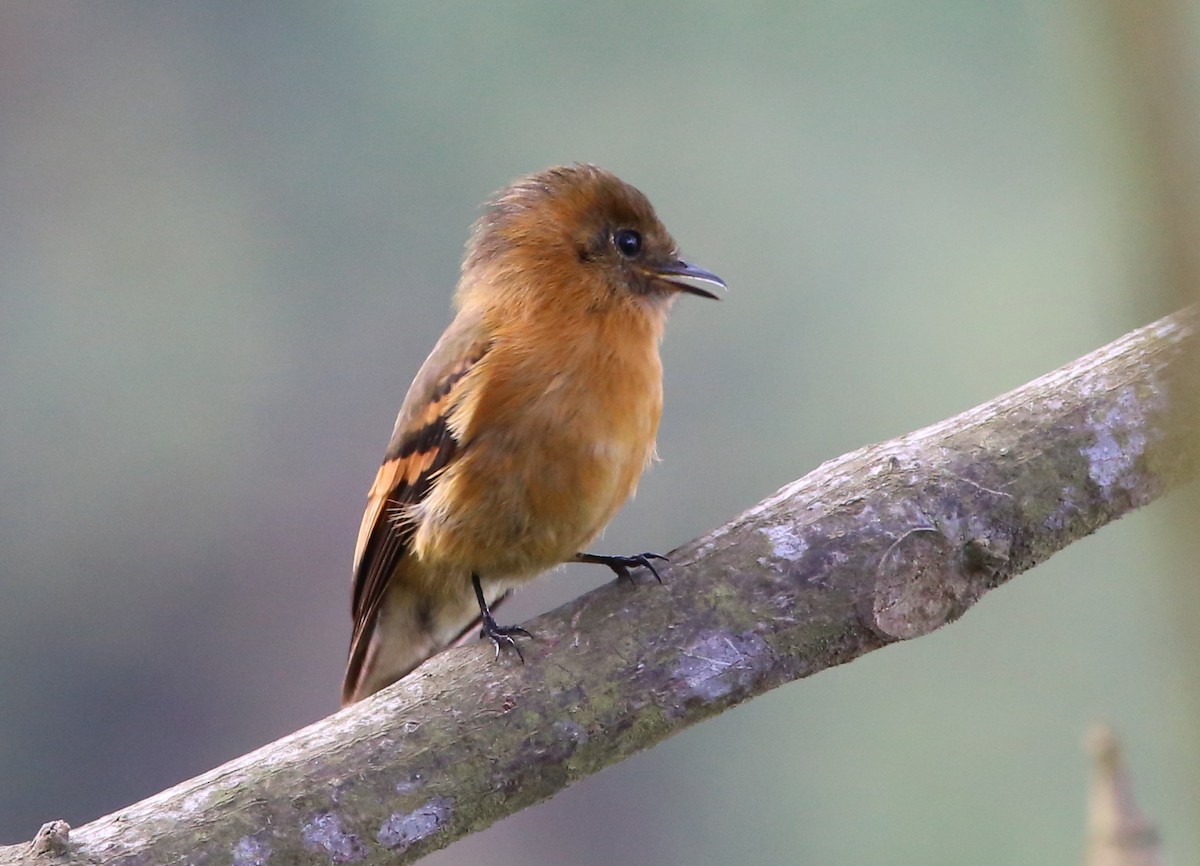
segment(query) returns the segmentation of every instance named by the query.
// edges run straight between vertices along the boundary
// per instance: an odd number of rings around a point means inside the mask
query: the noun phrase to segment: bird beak
[[[713,273],[678,259],[673,263],[654,267],[653,274],[672,284],[678,290],[713,299],[720,299],[717,294],[699,284],[706,284],[715,286],[727,291],[727,285],[721,278]]]

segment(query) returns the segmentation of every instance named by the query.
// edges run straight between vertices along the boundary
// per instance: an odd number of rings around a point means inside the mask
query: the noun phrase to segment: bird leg
[[[533,637],[528,631],[519,626],[501,626],[497,624],[486,602],[478,575],[473,573],[471,577],[474,590],[481,614],[482,624],[480,636],[489,638],[495,646],[496,659],[498,660],[502,644],[511,647],[517,654],[523,665],[524,659],[520,648],[513,636]]]
[[[641,566],[647,568],[661,585],[662,579],[651,560],[669,561],[666,557],[653,553],[647,553],[625,556],[599,555],[584,553],[576,553],[574,561],[584,563],[600,564],[608,567],[620,578],[628,579],[632,582],[630,568]]]

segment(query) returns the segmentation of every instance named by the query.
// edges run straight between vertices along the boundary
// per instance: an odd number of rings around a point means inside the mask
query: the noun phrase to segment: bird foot
[[[490,639],[495,646],[495,660],[498,661],[502,646],[510,648],[515,651],[520,661],[524,664],[523,654],[515,639],[516,636],[532,638],[531,633],[519,626],[500,626],[490,615],[483,618],[480,637]]]
[[[632,581],[630,568],[644,567],[649,570],[660,584],[664,582],[651,560],[670,561],[664,556],[648,552],[639,554],[626,556],[612,555],[598,555],[582,553],[577,555],[577,561],[586,563],[601,564],[608,567],[617,575],[618,579],[626,579]]]

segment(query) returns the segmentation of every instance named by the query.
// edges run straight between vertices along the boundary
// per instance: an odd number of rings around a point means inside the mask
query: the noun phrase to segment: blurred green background
[[[657,464],[605,537],[604,550],[668,549],[722,522],[828,458],[939,420],[1048,371],[1164,313],[1138,156],[1112,66],[1109,26],[1092,3],[959,0],[700,3],[81,3],[29,0],[4,4],[0,38],[0,843],[21,841],[54,817],[80,825],[333,712],[349,633],[349,563],[365,496],[408,383],[446,321],[463,242],[483,199],[517,175],[559,162],[596,161],[647,192],[688,257],[725,276],[732,290],[720,305],[686,298],[675,307],[664,348],[666,404]],[[1124,736],[1142,805],[1155,817],[1177,862],[1196,862],[1200,773],[1195,629],[1174,588],[1196,580],[1195,560],[1172,553],[1172,504],[1161,502],[1102,531],[988,597],[956,625],[769,694],[429,858],[430,864],[1013,864],[1078,862],[1083,847],[1087,725],[1104,718]],[[601,569],[571,568],[537,581],[508,608],[519,620],[606,580]]]

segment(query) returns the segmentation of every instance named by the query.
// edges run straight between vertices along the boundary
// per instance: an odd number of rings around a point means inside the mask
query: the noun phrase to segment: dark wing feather
[[[356,549],[352,597],[353,634],[343,689],[343,701],[355,692],[370,645],[377,617],[390,583],[406,557],[414,528],[407,520],[407,509],[423,501],[440,471],[452,462],[460,445],[449,428],[448,419],[460,395],[465,377],[485,355],[489,344],[478,323],[460,315],[440,339],[411,386],[402,407],[383,462],[370,491]]]

